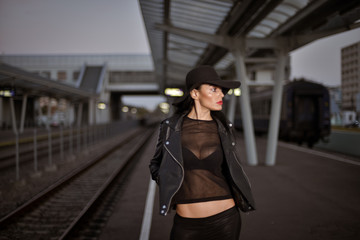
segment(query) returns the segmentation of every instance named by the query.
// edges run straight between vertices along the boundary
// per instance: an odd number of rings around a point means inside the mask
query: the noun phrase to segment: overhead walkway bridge
[[[106,65],[102,66],[84,66],[84,68],[83,72],[80,77],[79,88],[85,91],[96,94],[99,94],[104,80],[104,76],[106,69]]]

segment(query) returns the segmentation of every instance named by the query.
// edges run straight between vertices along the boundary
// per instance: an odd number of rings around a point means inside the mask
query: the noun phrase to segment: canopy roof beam
[[[235,37],[231,37],[224,35],[214,35],[195,31],[176,27],[172,26],[169,24],[156,24],[157,28],[168,33],[177,35],[199,41],[204,42],[222,47],[228,49],[232,49],[236,46],[240,45],[244,45],[248,48],[266,49],[271,48],[276,48],[276,49],[284,47],[284,44],[286,44],[286,38],[281,37],[273,38],[266,38],[262,39],[258,38],[249,38]]]

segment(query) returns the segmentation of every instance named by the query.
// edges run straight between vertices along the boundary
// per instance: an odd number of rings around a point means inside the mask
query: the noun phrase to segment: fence
[[[16,180],[20,180],[20,164],[31,161],[33,158],[33,168],[35,175],[39,170],[39,160],[43,161],[47,157],[47,165],[46,170],[56,170],[56,165],[54,162],[54,154],[58,154],[58,159],[62,160],[66,159],[74,159],[77,155],[82,153],[92,146],[102,141],[113,137],[131,128],[138,126],[139,124],[137,120],[130,120],[126,121],[120,121],[107,124],[103,124],[88,126],[84,126],[80,128],[63,128],[63,127],[43,129],[34,129],[31,137],[28,132],[26,137],[15,133],[15,140],[12,146],[15,146],[15,152],[10,155],[10,165],[14,166],[12,158],[15,156],[15,164]],[[32,152],[32,156],[28,155]]]

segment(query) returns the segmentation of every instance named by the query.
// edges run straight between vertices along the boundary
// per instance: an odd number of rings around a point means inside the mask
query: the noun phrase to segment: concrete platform
[[[257,204],[257,210],[243,217],[244,224],[242,230],[241,239],[261,240],[266,239],[276,240],[289,239],[293,240],[302,239],[313,240],[328,239],[351,240],[360,239],[360,165],[358,161],[335,154],[326,157],[318,156],[324,153],[283,143],[279,143],[276,166],[272,167],[261,166],[253,167],[246,167],[245,170],[249,175]],[[257,138],[257,146],[260,158],[264,159],[266,140]],[[349,160],[347,163],[340,160]]]
[[[137,165],[128,180],[126,180],[127,184],[124,188],[123,193],[115,207],[114,212],[110,218],[100,237],[100,240],[115,240],[122,239],[131,240],[139,239],[145,207],[145,205],[149,182],[150,178],[148,164],[149,166],[149,160],[154,152],[155,142],[157,139],[157,132],[152,137]]]
[[[242,214],[242,222],[241,240],[289,240],[315,240],[332,239],[351,240],[360,239],[360,162],[356,159],[342,155],[331,154],[279,142],[276,166],[270,167],[261,165],[254,167],[244,167],[250,179],[257,204],[257,210],[248,214]],[[156,138],[152,138],[149,146],[131,178],[128,186],[116,209],[103,232],[102,239],[139,239],[149,180],[148,165],[154,150]],[[149,238],[142,239],[160,240],[168,239],[173,219],[174,211],[165,217],[158,215],[158,200],[156,191]],[[265,161],[266,139],[258,138],[256,140],[258,154],[260,162]],[[244,153],[243,161],[246,157],[244,143],[241,139],[241,149]]]

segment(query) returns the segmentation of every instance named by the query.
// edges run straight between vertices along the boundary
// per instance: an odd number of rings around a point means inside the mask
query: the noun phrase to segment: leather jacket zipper
[[[171,202],[174,196],[179,190],[183,182],[184,178],[184,170],[183,166],[180,163],[173,155],[166,146],[164,146],[167,151],[179,166],[181,167],[182,171],[183,175],[182,173],[182,178],[180,183],[177,189],[172,195],[168,204],[167,203],[167,208],[165,214],[163,215],[166,215],[168,213]]]

